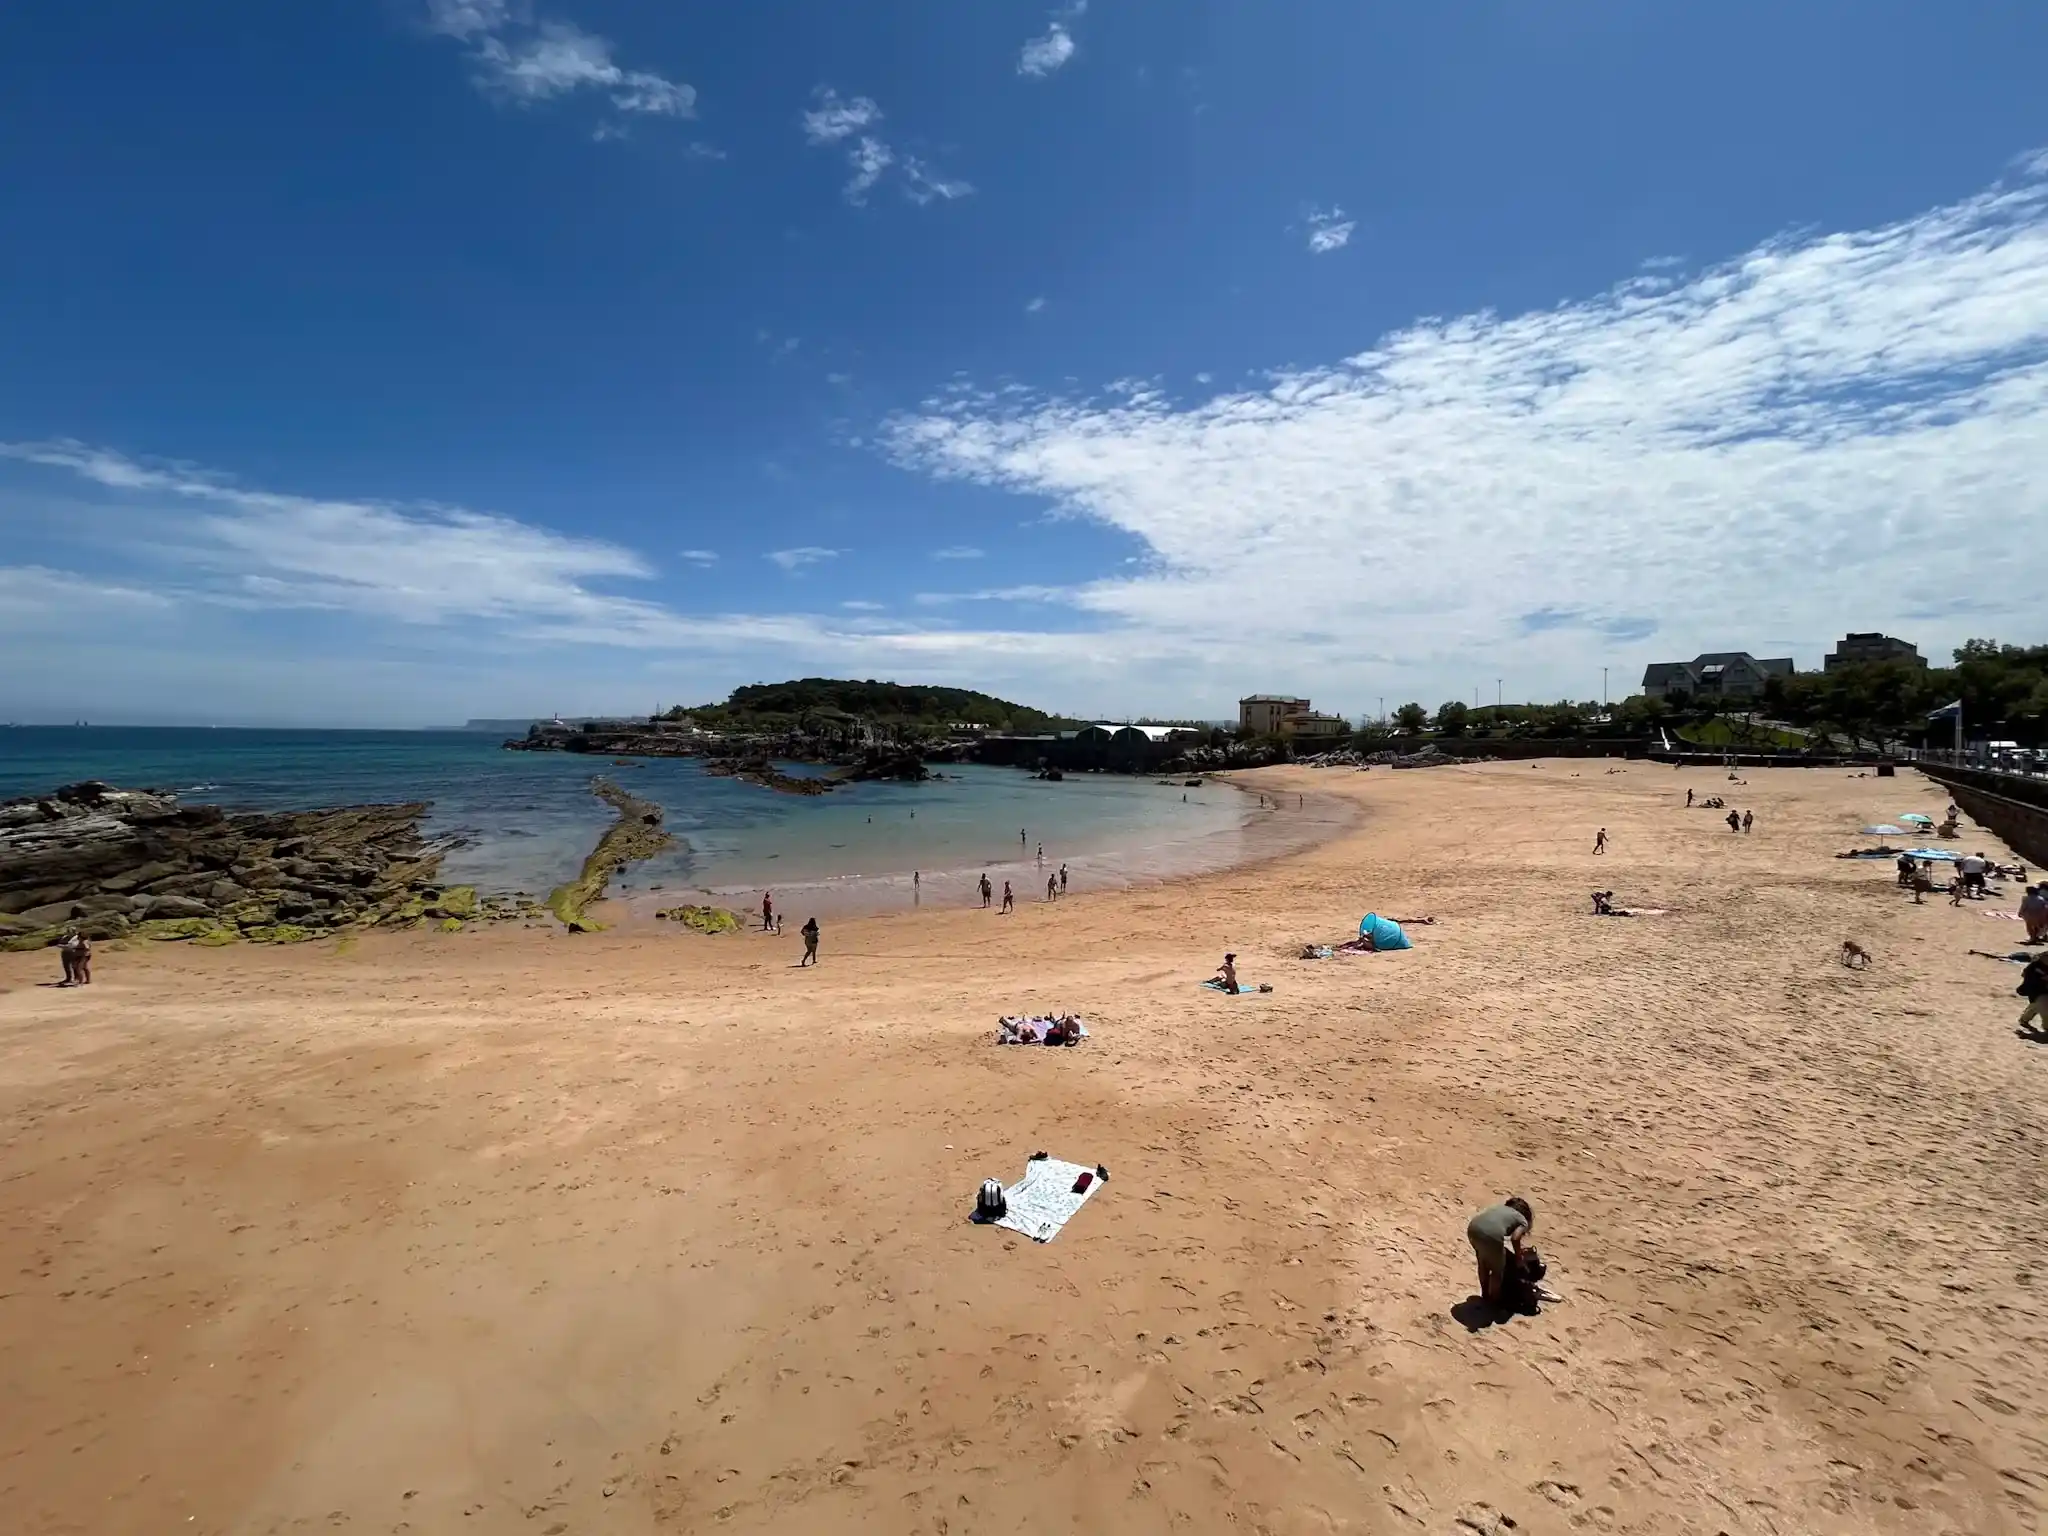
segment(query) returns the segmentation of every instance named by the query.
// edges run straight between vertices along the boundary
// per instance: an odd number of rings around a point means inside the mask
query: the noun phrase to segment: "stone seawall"
[[[1956,804],[1974,820],[1996,833],[2009,847],[2030,863],[2048,866],[2048,781],[1982,770],[1921,763],[1920,772],[1948,789]]]

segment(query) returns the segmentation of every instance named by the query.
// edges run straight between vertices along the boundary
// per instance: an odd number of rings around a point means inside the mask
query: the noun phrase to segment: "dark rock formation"
[[[814,796],[830,792],[841,780],[835,776],[801,776],[786,774],[777,769],[765,758],[733,759],[718,758],[706,760],[704,771],[709,775],[735,778],[743,782],[785,793]]]
[[[417,827],[426,804],[369,805],[284,813],[231,813],[212,806],[180,806],[170,794],[115,789],[96,781],[0,804],[0,947],[25,950],[56,942],[72,927],[94,939],[136,937],[222,943],[236,940],[286,942],[360,925],[414,926],[457,905],[465,915],[516,915],[532,903],[491,902],[484,912],[468,887],[445,892],[438,883],[439,865],[450,845],[423,840]]]

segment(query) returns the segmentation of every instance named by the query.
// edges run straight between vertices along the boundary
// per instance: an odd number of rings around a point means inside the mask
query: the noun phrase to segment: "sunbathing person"
[[[1236,974],[1234,953],[1226,953],[1217,975],[1214,979],[1224,993],[1236,996],[1241,990]]]

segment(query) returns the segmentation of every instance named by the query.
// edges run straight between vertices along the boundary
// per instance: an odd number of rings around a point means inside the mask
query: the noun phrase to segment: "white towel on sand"
[[[1048,1157],[1030,1162],[1023,1180],[1004,1189],[1007,1213],[995,1223],[1040,1242],[1050,1241],[1073,1215],[1102,1187],[1104,1181],[1093,1168]],[[1076,1194],[1073,1187],[1083,1173],[1091,1176],[1087,1189]]]

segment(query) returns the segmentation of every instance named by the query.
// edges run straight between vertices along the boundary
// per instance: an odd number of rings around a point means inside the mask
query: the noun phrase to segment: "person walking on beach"
[[[1058,892],[1057,879],[1056,875],[1048,875],[1046,901],[1051,902],[1057,899]]]
[[[1744,833],[1750,832],[1752,828],[1754,820],[1754,816],[1753,811],[1744,811],[1742,818],[1742,829]]]
[[[1008,914],[1014,910],[1015,900],[1011,882],[1006,879],[1004,883],[1001,906],[1001,914]]]
[[[1510,1264],[1519,1258],[1523,1244],[1533,1230],[1533,1210],[1527,1199],[1512,1195],[1505,1201],[1474,1216],[1468,1224],[1468,1239],[1475,1253],[1481,1296],[1487,1303],[1501,1303]]]
[[[761,908],[762,922],[762,928],[764,932],[773,930],[775,925],[772,892],[764,892]]]
[[[2035,1033],[2048,1037],[2048,955],[2036,955],[2027,963],[2015,992],[2027,1002],[2018,1020],[2019,1027],[2025,1029],[2032,1028]]]
[[[979,881],[979,890],[982,908],[986,909],[991,905],[993,890],[989,876],[985,871]]]
[[[1063,861],[1058,871],[1059,892],[1064,895],[1068,886],[1069,876],[1067,866]]]
[[[808,918],[800,931],[804,942],[804,953],[798,968],[816,963],[818,959],[818,948],[820,929],[816,918]]]
[[[1726,820],[1732,833],[1739,833],[1741,829],[1741,817],[1739,813],[1731,809],[1728,813]]]
[[[1695,797],[1695,792],[1692,788],[1688,788],[1686,794],[1686,808],[1693,808]]]
[[[1044,854],[1042,841],[1038,843],[1036,851],[1036,858],[1037,866],[1042,869],[1044,866]]]
[[[1605,828],[1601,827],[1597,832],[1593,851],[1596,855],[1603,854],[1608,841],[1608,835]]]

